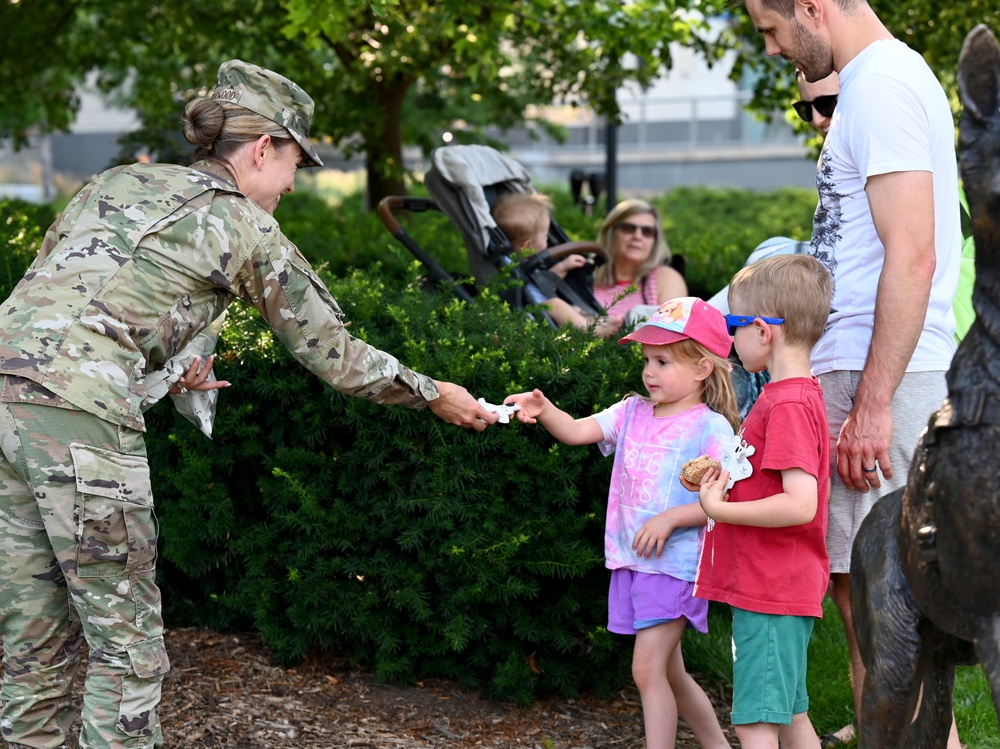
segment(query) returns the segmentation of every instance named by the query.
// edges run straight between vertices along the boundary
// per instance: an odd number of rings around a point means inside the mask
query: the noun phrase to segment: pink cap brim
[[[637,342],[650,345],[665,345],[688,339],[687,335],[673,331],[668,330],[652,325],[645,325],[618,340],[618,344],[625,344],[631,342]]]

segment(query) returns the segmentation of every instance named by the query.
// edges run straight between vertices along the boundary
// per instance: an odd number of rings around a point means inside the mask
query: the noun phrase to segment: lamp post
[[[615,118],[608,118],[606,126],[606,152],[605,177],[606,214],[610,212],[617,202],[616,194],[617,180],[617,124]]]

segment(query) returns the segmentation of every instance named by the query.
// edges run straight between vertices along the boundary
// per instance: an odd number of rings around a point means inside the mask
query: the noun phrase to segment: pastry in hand
[[[704,474],[711,468],[719,469],[722,465],[719,461],[706,454],[688,461],[682,466],[681,475],[685,480],[692,484],[699,485]]]

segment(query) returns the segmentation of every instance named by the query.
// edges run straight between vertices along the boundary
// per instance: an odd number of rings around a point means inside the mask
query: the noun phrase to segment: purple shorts
[[[635,635],[638,630],[647,628],[683,617],[687,619],[689,626],[703,633],[708,631],[707,621],[708,601],[694,596],[694,583],[681,580],[667,574],[642,573],[627,569],[617,569],[612,571],[609,595],[608,630],[620,634]]]

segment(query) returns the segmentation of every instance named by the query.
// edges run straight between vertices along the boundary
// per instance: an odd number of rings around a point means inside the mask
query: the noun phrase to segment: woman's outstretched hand
[[[438,398],[429,402],[429,408],[437,416],[448,423],[482,432],[489,424],[497,423],[499,415],[486,409],[462,386],[450,382],[434,381],[440,394]]]

